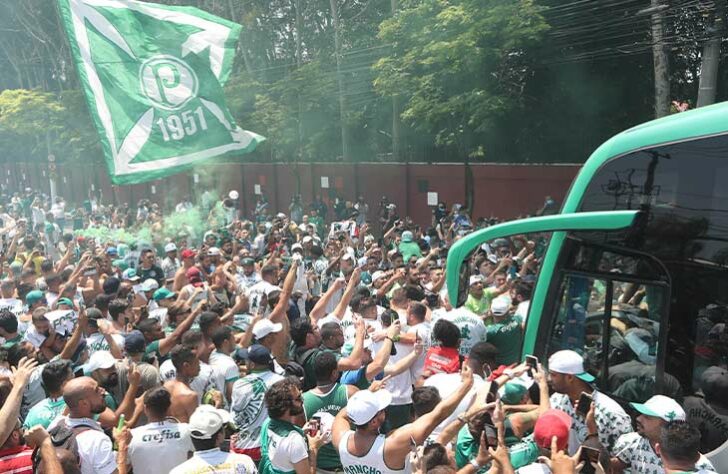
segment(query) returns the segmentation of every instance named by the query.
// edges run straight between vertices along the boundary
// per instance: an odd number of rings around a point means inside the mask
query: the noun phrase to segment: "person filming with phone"
[[[577,352],[570,350],[564,350],[554,353],[548,360],[549,385],[553,393],[550,399],[551,407],[565,412],[572,418],[571,435],[567,452],[574,454],[579,446],[591,437],[597,437],[601,444],[613,455],[616,441],[621,435],[631,432],[631,419],[618,403],[603,393],[595,390],[593,384],[596,379],[584,369],[584,359]],[[591,432],[587,427],[586,418],[592,400],[594,404],[594,413],[596,432]]]

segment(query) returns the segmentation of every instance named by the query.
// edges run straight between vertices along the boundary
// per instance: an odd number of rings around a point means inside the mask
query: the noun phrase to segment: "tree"
[[[380,59],[374,67],[378,74],[374,82],[377,92],[385,96],[399,95],[404,98],[402,117],[417,130],[432,135],[437,145],[455,145],[462,155],[482,156],[484,151],[481,145],[483,136],[499,117],[511,107],[518,107],[528,67],[523,60],[524,50],[538,41],[548,27],[531,0],[491,0],[486,2],[474,0],[425,0],[402,2],[396,15],[382,23],[379,36],[382,41],[393,45],[391,54]]]

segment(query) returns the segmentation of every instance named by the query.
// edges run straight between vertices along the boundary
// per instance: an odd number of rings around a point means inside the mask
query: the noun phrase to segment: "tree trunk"
[[[302,56],[302,34],[303,22],[301,12],[301,4],[300,0],[295,0],[295,26],[296,34],[295,38],[296,58],[296,64],[298,69],[300,69],[303,63]],[[303,104],[300,91],[299,89],[297,96],[298,106],[298,118],[297,129],[298,133],[297,152],[297,159],[302,162],[304,136],[303,129]],[[297,193],[300,194],[301,190],[300,175],[297,182]]]
[[[339,101],[341,128],[343,162],[351,161],[349,145],[349,134],[347,120],[347,107],[345,93],[344,78],[342,72],[342,61],[341,40],[340,35],[341,33],[338,13],[337,0],[330,0],[331,11],[334,30],[335,49],[336,63],[337,79],[339,91]]]
[[[697,100],[697,108],[715,103],[720,55],[720,49],[723,30],[723,22],[722,18],[724,10],[723,2],[718,2],[721,6],[713,13],[710,24],[707,29],[709,36],[703,48],[701,63],[698,95]]]
[[[400,103],[399,96],[395,95],[392,98],[392,157],[393,161],[397,162],[401,160],[401,152],[400,148],[401,132]],[[395,15],[398,7],[398,0],[391,0],[392,17]]]
[[[654,11],[651,15],[651,24],[653,48],[654,79],[655,95],[655,114],[656,118],[665,116],[669,114],[670,106],[670,94],[669,65],[666,47],[664,40],[664,10],[662,4],[662,0],[651,0],[651,7]]]

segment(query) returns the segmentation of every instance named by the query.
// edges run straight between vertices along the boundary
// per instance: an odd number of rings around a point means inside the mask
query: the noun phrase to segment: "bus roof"
[[[586,189],[594,175],[603,164],[613,158],[630,152],[653,147],[657,145],[683,141],[701,137],[728,133],[728,101],[680,113],[679,113],[641,124],[616,135],[604,143],[592,153],[576,177],[568,193],[561,212],[567,213],[576,212]]]

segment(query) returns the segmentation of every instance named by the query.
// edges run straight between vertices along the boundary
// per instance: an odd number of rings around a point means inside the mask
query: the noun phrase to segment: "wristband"
[[[397,335],[392,338],[393,343],[394,342],[399,342],[400,340],[400,335]]]
[[[481,466],[480,465],[475,458],[470,461],[470,465],[472,465],[476,470],[476,471],[480,470]]]

